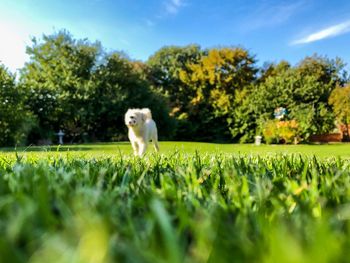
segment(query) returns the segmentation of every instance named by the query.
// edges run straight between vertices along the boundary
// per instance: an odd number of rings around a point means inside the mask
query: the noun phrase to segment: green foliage
[[[349,84],[344,87],[339,86],[333,90],[329,98],[329,103],[332,105],[335,116],[336,115],[338,123],[341,124],[345,124],[346,131],[345,136],[345,140],[349,141],[350,139],[350,134],[348,128],[348,126],[350,122],[350,86]]]
[[[20,72],[19,83],[3,69],[0,81],[14,88],[3,88],[3,98],[13,97],[18,106],[14,110],[12,106],[2,104],[1,116],[5,121],[1,121],[2,132],[7,134],[0,139],[1,145],[25,142],[36,143],[43,139],[45,143],[56,142],[55,133],[60,129],[64,130],[66,142],[99,141],[117,141],[126,139],[126,129],[123,123],[123,116],[128,107],[150,107],[158,124],[161,138],[194,141],[226,141],[253,142],[254,136],[259,135],[272,118],[274,110],[279,107],[287,108],[286,121],[295,120],[298,124],[296,135],[300,141],[307,141],[312,134],[328,133],[334,128],[336,115],[338,123],[348,123],[346,94],[341,93],[336,87],[345,86],[346,74],[343,61],[339,58],[330,59],[316,55],[307,57],[294,66],[285,61],[275,64],[265,64],[259,70],[254,56],[246,49],[239,47],[222,47],[203,50],[198,45],[190,45],[182,47],[172,46],[161,48],[145,63],[131,60],[121,52],[106,53],[100,43],[91,43],[87,39],[77,40],[64,30],[50,35],[43,35],[42,39],[33,38],[32,46],[26,47],[30,60]]]
[[[187,71],[187,65],[190,63],[196,63],[201,58],[203,53],[198,45],[191,45],[183,47],[171,46],[162,48],[149,58],[147,62],[146,77],[151,84],[153,89],[161,94],[166,98],[171,110],[171,114],[177,121],[176,134],[175,139],[187,140],[191,140],[207,138],[207,135],[203,134],[199,135],[199,125],[203,124],[201,121],[198,125],[192,116],[195,110],[191,106],[191,101],[195,95],[195,93],[192,88],[181,80],[180,74]],[[203,108],[201,110],[207,111],[207,109]]]
[[[190,112],[196,112],[197,107],[206,108],[207,111],[193,116],[196,120],[200,121],[204,119],[209,121],[212,128],[212,138],[218,137],[218,134],[225,135],[226,139],[230,138],[229,133],[231,129],[231,135],[236,136],[234,129],[241,125],[241,115],[243,111],[240,109],[236,111],[236,106],[243,104],[242,101],[247,88],[255,78],[256,69],[254,64],[255,60],[247,51],[241,48],[222,48],[218,49],[211,49],[197,62],[188,63],[186,69],[180,72],[180,79],[194,90],[194,96],[190,102],[191,108]],[[201,131],[206,127],[199,126]]]
[[[308,158],[295,155],[285,156],[255,157],[224,155],[205,155],[198,153],[191,155],[176,153],[171,156],[152,156],[143,160],[126,157],[78,158],[68,155],[64,158],[24,159],[3,159],[0,163],[0,234],[0,258],[6,262],[194,262],[231,262],[233,258],[237,262],[347,262],[350,231],[349,219],[350,185],[349,160],[343,159],[330,159],[322,162],[316,158]]]
[[[334,117],[332,109],[328,103],[328,99],[332,91],[341,80],[339,74],[341,67],[338,68],[339,60],[333,61],[321,57],[315,56],[313,57],[308,57],[295,67],[291,67],[283,61],[280,65],[275,66],[273,70],[268,71],[268,76],[264,75],[263,81],[258,84],[252,92],[250,101],[254,103],[253,107],[259,123],[263,123],[267,120],[273,118],[274,109],[282,106],[288,110],[287,118],[290,120],[294,119],[299,123],[298,136],[302,139],[306,141],[311,134],[320,134],[330,132],[334,127]]]
[[[262,133],[265,140],[267,144],[275,143],[279,143],[279,136],[277,128],[277,120],[267,120],[262,129]]]
[[[322,130],[321,126],[319,131],[316,126],[312,125],[315,117],[316,111],[314,105],[310,105],[306,103],[301,103],[299,104],[294,106],[289,115],[289,119],[290,118],[294,120],[297,120],[298,125],[297,130],[297,136],[299,140],[306,140],[313,134],[325,132],[328,132],[333,126],[333,115],[331,114],[327,114],[330,112],[326,111],[325,114],[324,119],[325,121],[327,117],[328,118],[327,122],[329,126],[329,130],[328,128]],[[319,107],[321,108],[322,103]],[[327,127],[326,124],[325,127]]]
[[[23,101],[23,92],[16,84],[14,75],[10,74],[4,66],[0,64],[0,146],[13,146],[19,144],[25,144],[27,136],[32,127],[35,123],[35,120],[31,114],[25,106],[25,104]]]
[[[61,31],[56,34],[46,36],[45,34],[42,41],[33,38],[33,46],[27,48],[27,52],[30,56],[30,60],[22,70],[21,77],[21,83],[27,90],[28,95],[27,102],[33,112],[38,118],[41,131],[38,137],[46,136],[50,133],[56,132],[60,129],[64,129],[67,136],[73,140],[76,136],[81,136],[86,128],[86,109],[87,87],[97,58],[101,52],[101,48],[99,43],[92,44],[85,40],[76,41],[67,31]]]
[[[280,143],[280,142],[289,144],[298,142],[298,129],[299,125],[295,120],[287,121],[272,120],[268,120],[265,124],[262,130],[262,133],[264,136],[265,141],[269,144],[274,143]]]
[[[254,64],[255,62],[253,57],[249,55],[247,51],[241,48],[227,48],[211,49],[202,51],[196,46],[181,47],[167,47],[163,48],[150,58],[147,64],[149,66],[148,77],[155,88],[169,99],[169,103],[172,110],[172,115],[176,117],[178,126],[177,129],[177,138],[188,140],[223,141],[230,139],[230,129],[239,128],[241,120],[239,115],[244,111],[235,111],[237,93],[240,93],[254,78],[256,71]]]
[[[168,113],[168,109],[164,99],[159,95],[151,90],[149,84],[142,76],[142,70],[139,71],[135,69],[135,65],[120,53],[113,53],[105,57],[105,62],[97,67],[96,71],[92,74],[92,79],[89,84],[87,103],[85,107],[88,115],[88,132],[93,136],[101,140],[122,139],[126,140],[126,129],[124,125],[124,115],[128,108],[138,108],[147,107],[151,109],[153,118],[157,121],[158,127],[162,132],[159,134],[161,139],[172,137],[174,124]],[[117,139],[112,137],[118,135]]]
[[[254,89],[254,85],[250,85],[241,90],[235,93],[235,106],[230,113],[231,115],[226,120],[229,127],[229,130],[233,138],[239,138],[239,142],[242,143],[252,142],[255,135],[258,134],[257,129],[258,124],[257,121],[259,114],[254,111],[255,107],[255,103],[252,99],[251,93]]]
[[[124,124],[123,117],[128,107],[150,107],[154,112],[154,117],[169,138],[171,134],[173,124],[170,118],[164,101],[161,97],[150,90],[150,86],[132,62],[120,53],[104,54],[100,43],[91,43],[86,40],[75,40],[67,31],[62,31],[49,36],[44,35],[42,42],[33,38],[33,47],[28,47],[27,52],[31,58],[22,71],[21,78],[21,85],[27,89],[27,103],[39,121],[39,129],[33,131],[30,137],[34,142],[40,138],[49,138],[60,129],[64,130],[67,140],[71,142],[77,141],[96,140],[105,141],[126,139],[126,129]]]

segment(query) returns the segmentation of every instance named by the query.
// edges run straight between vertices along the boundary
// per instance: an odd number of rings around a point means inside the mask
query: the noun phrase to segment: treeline
[[[267,142],[277,141],[283,137],[287,143],[289,137],[281,135],[280,123],[276,123],[274,114],[277,107],[286,109],[283,126],[285,134],[293,133],[293,137],[301,141],[307,141],[309,135],[328,132],[334,129],[337,123],[347,123],[350,116],[345,110],[349,105],[345,86],[348,81],[344,68],[345,64],[340,58],[332,59],[315,55],[307,57],[294,66],[285,61],[275,64],[271,63],[259,68],[254,55],[242,47],[230,47],[203,49],[196,45],[163,47],[145,62],[131,60],[121,52],[106,53],[101,44],[75,39],[67,31],[61,31],[52,35],[45,35],[40,40],[33,38],[32,45],[26,48],[30,59],[16,76],[10,73],[4,65],[0,65],[0,145],[57,143],[56,133],[61,129],[66,133],[65,140],[70,142],[115,141],[126,139],[126,130],[123,120],[124,112],[130,107],[150,107],[158,125],[161,139],[208,141],[251,142],[255,135],[264,135]]]

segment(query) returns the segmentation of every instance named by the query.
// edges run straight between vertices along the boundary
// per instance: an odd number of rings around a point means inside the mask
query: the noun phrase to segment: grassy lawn
[[[222,144],[210,143],[188,142],[175,142],[165,141],[160,143],[161,154],[171,155],[177,151],[190,154],[198,151],[201,153],[226,153],[250,155],[260,155],[265,156],[277,154],[292,154],[292,153],[310,156],[314,155],[321,158],[325,158],[339,156],[345,158],[350,158],[350,144],[334,144],[312,145],[262,145],[258,146],[251,144]],[[119,142],[117,143],[108,143],[86,144],[73,145],[55,146],[33,146],[17,148],[18,154],[22,155],[43,156],[53,155],[54,156],[69,153],[73,155],[80,155],[97,156],[108,155],[115,156],[120,154],[125,155],[131,155],[132,151],[129,142]],[[12,148],[0,148],[1,155],[15,155],[16,149]],[[149,154],[154,152],[153,146],[151,144],[147,152]]]
[[[204,262],[243,262],[347,262],[350,240],[350,144],[312,145],[251,145],[180,142],[161,142],[161,156],[150,154],[145,158],[133,158],[130,144],[126,142],[116,143],[71,145],[46,147],[0,148],[0,262],[38,263],[125,262],[157,263]],[[279,154],[292,153],[321,158],[296,158]]]
[[[127,143],[117,144],[90,144],[56,148],[29,147],[17,155],[28,157],[15,159],[15,153],[9,149],[0,156],[0,262],[63,263],[95,262],[99,263],[122,262],[158,263],[207,262],[281,262],[347,262],[350,240],[350,159],[333,159],[300,158],[269,154],[280,152],[297,152],[305,154],[316,154],[323,157],[340,154],[349,157],[349,145],[293,146],[278,146],[226,145],[195,143],[163,142],[161,146],[165,154],[160,156],[150,155],[145,158],[132,158],[130,147]],[[241,156],[229,154],[208,155],[204,152],[254,153],[266,156]],[[203,154],[192,154],[197,149]],[[121,159],[117,149],[124,155]]]

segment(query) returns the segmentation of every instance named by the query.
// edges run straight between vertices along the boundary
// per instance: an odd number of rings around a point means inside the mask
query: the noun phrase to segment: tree
[[[350,120],[350,84],[347,84],[347,85],[343,87],[339,86],[337,87],[333,90],[329,99],[329,103],[333,106],[334,115],[335,114],[339,123],[345,125],[345,133],[344,140],[349,142],[350,138],[349,128]]]
[[[185,106],[188,98],[189,87],[182,82],[179,75],[182,70],[186,70],[189,63],[196,63],[201,57],[203,52],[201,51],[199,46],[195,45],[191,45],[183,47],[171,46],[162,48],[147,60],[148,72],[148,79],[155,89],[159,90],[163,94],[167,96],[172,107],[172,108]]]
[[[163,99],[150,89],[150,85],[145,78],[144,71],[145,67],[143,63],[130,61],[124,54],[116,52],[110,54],[106,54],[99,43],[91,43],[87,40],[75,40],[67,31],[62,31],[48,36],[44,35],[42,41],[33,38],[33,46],[27,48],[27,52],[30,56],[30,60],[22,71],[21,84],[27,91],[27,103],[39,120],[39,128],[32,136],[33,140],[40,138],[49,138],[60,129],[63,129],[70,141],[85,140],[117,140],[126,138],[126,132],[123,117],[128,107],[149,107],[154,110],[154,117],[159,119],[159,125],[164,127],[164,131],[171,136],[171,121]]]
[[[179,75],[181,71],[187,71],[187,63],[194,63],[200,60],[203,53],[198,45],[190,45],[185,47],[171,46],[162,48],[147,60],[147,80],[152,84],[152,89],[156,91],[166,98],[171,111],[171,115],[176,119],[176,135],[175,139],[188,140],[193,140],[196,136],[196,123],[189,119],[189,107],[191,99],[194,97],[194,90],[181,80]]]
[[[284,107],[288,110],[287,119],[295,119],[298,123],[298,135],[305,140],[312,134],[328,132],[334,128],[334,118],[333,113],[328,101],[331,91],[340,83],[342,83],[341,72],[344,64],[339,60],[331,60],[317,56],[308,57],[303,60],[295,67],[283,66],[286,64],[274,66],[278,71],[274,71],[256,86],[251,95],[251,101],[254,102],[253,107],[257,117],[257,122],[260,127],[268,120],[273,118],[274,109],[278,107]]]
[[[180,71],[180,79],[194,90],[194,97],[190,100],[191,109],[196,115],[193,116],[197,121],[206,120],[205,126],[199,127],[199,130],[203,131],[205,127],[207,128],[211,127],[213,138],[221,137],[226,140],[231,137],[236,138],[243,136],[248,126],[242,129],[242,111],[236,109],[243,104],[243,100],[252,82],[254,81],[257,70],[255,66],[255,59],[248,51],[242,48],[221,48],[217,49],[212,49],[208,50],[207,54],[202,56],[198,62],[192,63],[188,63],[186,70]]]
[[[40,130],[32,138],[48,138],[56,131],[60,129],[64,129],[67,136],[72,140],[82,135],[87,128],[85,125],[87,113],[85,106],[86,102],[87,87],[98,57],[101,53],[101,47],[99,43],[91,43],[86,40],[75,40],[67,31],[61,31],[52,35],[44,35],[42,42],[35,38],[32,41],[33,47],[27,47],[27,53],[30,57],[30,61],[26,64],[21,73],[21,85],[27,89],[27,102],[33,113],[38,117]]]
[[[14,75],[10,74],[4,66],[0,64],[0,146],[12,146],[16,144],[24,144],[26,141],[28,133],[34,124],[35,120],[31,114],[25,106],[23,102],[23,95],[24,95],[20,89],[16,84]]]
[[[259,83],[265,82],[268,77],[272,77],[278,75],[279,73],[284,72],[290,68],[291,68],[291,66],[289,62],[283,60],[277,64],[273,63],[265,62],[261,68],[260,68],[258,73],[259,75],[257,81]]]
[[[339,58],[331,59],[315,54],[312,56],[308,56],[305,58],[297,65],[296,70],[298,73],[304,76],[314,76],[318,82],[326,84],[333,84],[333,89],[335,84],[343,85],[346,80],[346,72],[344,71],[345,63]]]
[[[143,64],[132,62],[123,54],[115,52],[104,57],[105,62],[98,66],[92,77],[89,88],[87,93],[88,97],[87,109],[88,115],[88,130],[91,136],[100,140],[105,140],[126,139],[126,129],[124,123],[124,115],[128,108],[140,108],[147,107],[151,109],[153,117],[157,122],[160,138],[171,138],[174,125],[169,115],[165,102],[162,97],[155,93],[150,88],[150,84],[142,77],[143,71]]]

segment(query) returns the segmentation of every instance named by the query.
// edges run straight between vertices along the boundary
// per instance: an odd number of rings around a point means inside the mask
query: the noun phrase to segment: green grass
[[[345,143],[341,144],[306,145],[264,145],[256,146],[253,144],[221,144],[209,143],[187,142],[160,142],[161,154],[170,155],[177,151],[192,154],[196,151],[203,153],[225,153],[268,156],[272,154],[300,154],[310,156],[314,155],[318,157],[324,158],[340,156],[344,158],[350,158],[350,144]],[[26,155],[42,156],[51,155],[62,155],[68,151],[79,156],[83,155],[98,156],[109,155],[114,156],[119,154],[126,155],[130,155],[132,152],[130,144],[127,142],[122,142],[118,143],[112,143],[90,144],[55,146],[35,146],[23,147],[16,149],[18,153]],[[11,155],[15,153],[15,148],[1,148],[0,152],[6,153]],[[151,144],[148,150],[149,154],[153,152],[153,147]]]
[[[32,262],[68,263],[94,262],[98,263],[121,262],[199,262],[326,262],[350,262],[348,255],[350,248],[350,172],[349,145],[315,145],[281,146],[224,145],[199,143],[161,142],[162,155],[148,154],[144,159],[136,158],[131,155],[130,145],[126,143],[112,144],[91,144],[48,148],[36,147],[14,149],[4,149],[0,156],[0,262]],[[298,154],[283,154],[294,152]]]

